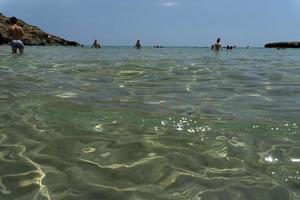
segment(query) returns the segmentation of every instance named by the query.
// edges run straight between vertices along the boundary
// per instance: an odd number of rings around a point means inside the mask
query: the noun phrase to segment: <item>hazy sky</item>
[[[100,40],[103,45],[133,45],[137,39],[141,39],[143,45],[153,45],[157,43],[161,45],[186,46],[208,46],[215,42],[217,37],[221,37],[223,45],[230,44],[236,44],[239,46],[263,46],[266,42],[281,41],[291,41],[300,40],[300,0],[0,0],[0,12],[8,16],[15,16],[22,19],[31,24],[37,25],[45,31],[68,39],[88,44],[94,39]]]

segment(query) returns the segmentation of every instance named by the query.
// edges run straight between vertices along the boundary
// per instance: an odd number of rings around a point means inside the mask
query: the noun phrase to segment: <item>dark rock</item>
[[[25,33],[24,44],[34,46],[34,45],[41,46],[50,45],[55,46],[53,45],[68,46],[79,46],[80,44],[74,41],[69,41],[54,35],[52,35],[43,31],[39,28],[36,26],[30,25],[21,20],[18,20],[18,25],[22,26]],[[0,44],[6,44],[10,42],[8,35],[9,22],[9,18],[0,13]]]
[[[0,35],[0,45],[4,43],[3,38],[1,32]],[[0,14],[1,14],[1,13],[0,12]]]
[[[279,42],[275,43],[270,43],[265,45],[265,48],[300,48],[300,42]]]

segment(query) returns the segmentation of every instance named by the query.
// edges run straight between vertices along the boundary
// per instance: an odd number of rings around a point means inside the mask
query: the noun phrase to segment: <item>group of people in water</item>
[[[142,47],[140,39],[139,41],[138,39],[134,47],[134,48],[139,49],[143,48]],[[163,46],[155,45],[154,44],[154,48],[163,48]]]
[[[222,49],[221,39],[219,38],[217,38],[217,40],[215,44],[211,46],[212,51],[213,50],[216,50],[217,51]],[[90,47],[95,48],[101,48],[100,44],[95,38],[93,45]],[[137,40],[135,46],[134,44],[134,48],[139,49],[143,48],[142,47],[141,42],[140,40]],[[237,47],[235,46],[237,45],[231,46],[227,45],[226,48],[227,50],[231,50]],[[163,48],[163,46],[155,45],[154,44],[154,48]],[[249,46],[246,47],[249,48]]]
[[[93,44],[92,44],[91,48],[101,48],[101,46],[99,42],[95,39]],[[136,44],[135,44],[134,48],[139,49],[143,48],[142,47],[140,40],[137,40]],[[84,47],[84,45],[81,45],[81,47]],[[159,48],[158,46],[157,48]]]
[[[217,40],[215,44],[211,46],[211,49],[214,50],[219,51],[217,50],[222,50],[221,38],[217,38]],[[95,38],[93,45],[92,44],[92,48],[101,48],[100,44],[99,43]],[[142,47],[141,42],[140,40],[137,40],[135,46],[134,44],[134,48],[139,49],[143,48]],[[237,47],[235,46],[237,45],[231,46],[227,45],[226,48],[227,50],[231,50]],[[163,46],[155,45],[154,44],[154,48],[163,48]],[[249,48],[249,46],[246,47]]]
[[[217,50],[222,50],[221,40],[222,39],[218,38],[215,44],[211,46],[211,49],[214,50],[219,51]],[[227,45],[226,48],[227,50],[231,50],[237,47],[235,46],[237,45],[231,46]],[[249,48],[249,46],[246,47]]]
[[[24,52],[24,47],[23,40],[25,35],[22,27],[17,24],[18,21],[16,17],[11,17],[10,20],[10,26],[8,31],[8,35],[11,39],[10,46],[11,44],[12,52],[13,54],[17,53],[18,49],[20,54]],[[211,46],[211,49],[214,50],[218,51],[222,49],[221,39],[219,38],[217,38],[217,40],[215,44]],[[94,42],[91,47],[94,48],[101,48],[101,46],[99,42],[95,39]],[[137,40],[135,45],[134,48],[139,49],[143,48],[142,47],[141,42],[140,40]],[[236,48],[236,46],[231,46],[227,45],[226,49],[229,50]],[[155,45],[154,48],[163,48],[163,46],[161,46]],[[84,47],[83,45],[80,46]]]

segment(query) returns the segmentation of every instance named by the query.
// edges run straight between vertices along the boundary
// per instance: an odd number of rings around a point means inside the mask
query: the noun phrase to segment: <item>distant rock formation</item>
[[[22,26],[24,30],[25,34],[24,44],[27,45],[36,45],[41,46],[50,45],[72,46],[76,46],[80,45],[80,44],[74,41],[65,40],[65,39],[52,35],[43,31],[39,28],[35,26],[30,25],[19,19],[18,20],[18,25]],[[8,34],[9,22],[9,18],[0,13],[0,45],[2,44],[6,44],[10,42],[10,40],[7,34]]]
[[[300,42],[279,42],[275,43],[270,43],[265,45],[265,48],[300,48]]]

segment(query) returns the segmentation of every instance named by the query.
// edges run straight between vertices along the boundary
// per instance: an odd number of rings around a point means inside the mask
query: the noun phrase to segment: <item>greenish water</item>
[[[11,55],[9,47],[0,45],[0,199],[73,200],[206,200],[277,200],[300,199],[300,50],[245,49],[225,50],[217,54],[208,49],[194,48],[170,48],[160,49],[146,48],[139,50],[124,48],[87,49],[58,47],[27,47],[25,55]]]

